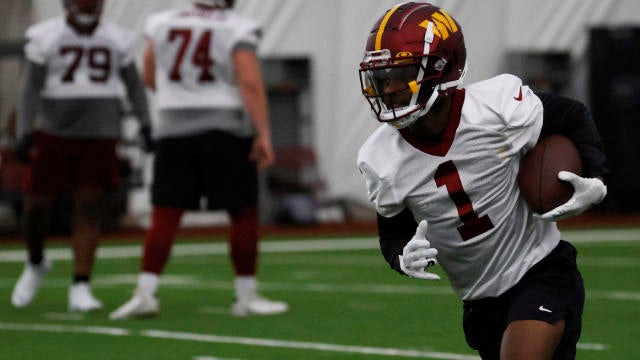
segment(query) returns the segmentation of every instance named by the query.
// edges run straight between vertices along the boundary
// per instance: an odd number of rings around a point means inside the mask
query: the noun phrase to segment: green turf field
[[[260,359],[374,359],[409,358],[440,359],[479,359],[466,345],[461,327],[461,303],[450,289],[446,280],[427,282],[403,277],[390,270],[379,253],[376,238],[372,237],[290,240],[265,239],[262,244],[260,275],[262,292],[269,297],[289,301],[291,312],[281,316],[237,319],[227,314],[232,298],[232,275],[224,241],[206,242],[184,239],[178,242],[159,291],[162,312],[157,318],[144,320],[110,321],[107,314],[130,297],[139,265],[140,242],[134,242],[102,245],[92,284],[95,295],[104,302],[106,310],[86,315],[66,313],[66,294],[70,279],[70,256],[65,246],[52,246],[48,255],[54,262],[54,268],[45,281],[34,303],[29,308],[17,310],[10,305],[10,295],[14,282],[22,269],[23,253],[19,245],[0,246],[0,319],[1,359],[197,359],[201,360]],[[579,251],[579,261],[587,289],[583,334],[579,345],[578,359],[640,359],[640,230],[605,230],[598,232],[566,232],[564,237],[573,241]]]

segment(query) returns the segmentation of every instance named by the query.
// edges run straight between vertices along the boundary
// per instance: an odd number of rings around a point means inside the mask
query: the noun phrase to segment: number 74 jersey
[[[134,39],[131,33],[102,18],[92,35],[80,35],[67,23],[64,17],[56,17],[31,26],[26,32],[27,42],[25,46],[25,56],[30,61],[46,67],[46,79],[41,94],[43,98],[60,99],[99,98],[114,98],[124,95],[120,80],[119,70],[131,64],[133,60],[132,50]]]
[[[255,51],[259,41],[259,26],[252,20],[238,15],[233,11],[225,9],[208,9],[196,7],[189,9],[173,9],[153,14],[148,17],[145,24],[145,37],[152,43],[155,57],[155,72],[157,103],[159,109],[192,108],[238,109],[243,106],[235,80],[235,71],[232,60],[233,51],[239,47]]]
[[[464,300],[498,296],[516,284],[529,269],[548,254],[559,243],[560,235],[555,223],[545,222],[535,217],[519,192],[517,180],[520,159],[537,141],[542,125],[543,117],[542,104],[538,97],[515,76],[505,74],[472,85],[455,93],[448,125],[438,143],[430,143],[418,138],[408,129],[398,130],[383,124],[370,136],[358,153],[358,166],[364,176],[370,200],[381,216],[392,217],[408,207],[417,222],[427,219],[428,225],[427,238],[439,252],[438,259],[449,278],[455,292]]]

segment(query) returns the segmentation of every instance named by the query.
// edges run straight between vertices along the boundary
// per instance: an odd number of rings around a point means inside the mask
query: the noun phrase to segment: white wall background
[[[368,106],[360,94],[357,70],[367,35],[374,21],[397,2],[389,0],[238,0],[236,6],[237,12],[253,17],[263,24],[265,37],[259,53],[264,56],[306,56],[312,59],[314,144],[322,176],[327,180],[329,196],[355,199],[366,203],[366,196],[361,178],[355,166],[356,151],[378,124],[369,114]],[[484,0],[480,1],[448,0],[434,0],[433,3],[444,8],[461,24],[466,40],[470,68],[466,82],[471,83],[503,72],[506,52],[515,50],[568,51],[576,64],[583,64],[588,37],[588,28],[593,25],[640,25],[640,0]],[[106,16],[140,34],[144,18],[149,13],[175,5],[187,5],[189,0],[106,0],[105,10]],[[60,13],[60,1],[34,0],[35,20],[40,20]],[[575,92],[576,97],[586,100],[580,84],[585,84],[583,78]]]

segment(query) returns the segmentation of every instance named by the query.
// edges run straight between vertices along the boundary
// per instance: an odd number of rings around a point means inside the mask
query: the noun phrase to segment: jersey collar
[[[440,141],[436,142],[426,141],[417,137],[409,128],[398,130],[404,139],[406,141],[415,148],[427,154],[441,157],[445,156],[448,152],[455,138],[456,131],[459,125],[461,116],[461,112],[465,96],[465,89],[457,89],[453,96],[453,101],[448,123],[448,124]]]

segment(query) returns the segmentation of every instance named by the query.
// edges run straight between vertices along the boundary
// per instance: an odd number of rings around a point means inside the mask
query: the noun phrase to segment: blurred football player
[[[168,260],[173,242],[184,210],[199,208],[203,196],[209,209],[225,209],[230,217],[230,254],[235,274],[235,301],[231,307],[231,313],[237,316],[278,314],[288,310],[287,303],[267,300],[258,293],[256,279],[258,231],[257,173],[274,162],[265,92],[256,51],[260,38],[260,30],[254,21],[236,14],[232,9],[232,1],[214,0],[199,0],[191,8],[170,10],[151,15],[147,20],[145,28],[146,44],[143,78],[146,85],[155,91],[160,115],[159,124],[154,130],[156,146],[152,191],[152,222],[144,243],[144,252],[137,286],[131,299],[110,315],[113,320],[155,315],[159,310],[159,302],[155,296],[160,276]]]
[[[580,102],[548,94],[536,95],[515,76],[505,74],[461,88],[467,66],[465,45],[461,27],[447,12],[428,3],[405,2],[390,9],[375,23],[368,37],[364,58],[360,65],[361,89],[376,118],[383,123],[368,139],[358,152],[358,165],[364,177],[370,200],[378,213],[379,237],[382,253],[391,267],[402,274],[421,279],[436,280],[440,276],[426,271],[438,258],[454,290],[464,303],[463,327],[468,344],[479,352],[483,359],[573,359],[580,332],[584,298],[583,282],[577,267],[575,247],[562,239],[554,220],[581,213],[604,198],[607,190],[600,177],[608,173],[599,137],[588,110]],[[558,176],[576,189],[570,202],[537,217],[520,196],[516,178],[521,157],[542,138],[553,133],[565,134],[576,146],[581,154],[585,178],[564,171]]]
[[[62,2],[67,14],[31,26],[27,31],[25,75],[19,111],[16,155],[29,164],[30,171],[25,184],[24,219],[28,258],[23,272],[15,286],[11,299],[14,306],[23,307],[31,303],[42,279],[52,266],[43,253],[44,241],[47,233],[52,203],[56,195],[69,191],[73,193],[72,245],[74,254],[73,281],[68,294],[68,310],[84,312],[101,309],[102,305],[92,294],[89,286],[100,230],[100,219],[105,191],[114,187],[118,178],[118,160],[116,154],[116,144],[121,132],[121,83],[125,88],[134,112],[140,122],[143,136],[150,143],[148,106],[144,87],[134,64],[131,49],[133,41],[132,35],[112,23],[100,18],[103,2],[99,0],[66,0]],[[36,114],[40,115],[41,122],[35,123]]]

